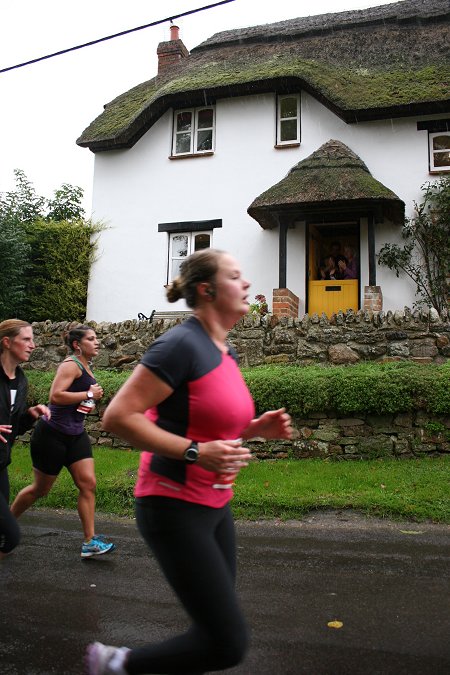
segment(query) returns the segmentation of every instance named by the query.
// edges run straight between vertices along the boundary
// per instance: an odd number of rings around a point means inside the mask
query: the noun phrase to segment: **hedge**
[[[450,361],[442,365],[418,365],[403,361],[383,364],[368,363],[346,366],[310,366],[306,367],[277,365],[243,368],[242,372],[255,401],[257,412],[284,407],[295,417],[305,417],[312,413],[334,411],[342,416],[361,412],[378,414],[397,413],[420,409],[432,414],[450,414]],[[47,401],[54,372],[27,370],[30,404]],[[104,389],[104,400],[106,404],[130,375],[129,371],[98,370],[95,374]]]

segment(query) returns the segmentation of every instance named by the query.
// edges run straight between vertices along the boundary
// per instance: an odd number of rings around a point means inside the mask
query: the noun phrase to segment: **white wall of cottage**
[[[172,114],[169,110],[131,149],[97,153],[95,159],[93,198],[93,218],[106,226],[99,239],[97,259],[93,266],[89,284],[87,318],[96,321],[119,321],[136,318],[139,311],[149,316],[152,310],[185,310],[182,301],[173,305],[166,302],[164,285],[167,278],[168,234],[158,232],[158,223],[198,220],[222,219],[222,228],[213,229],[213,246],[228,251],[239,260],[245,277],[252,281],[251,296],[261,292],[271,301],[273,288],[278,288],[278,230],[264,230],[246,212],[254,198],[284,177],[289,169],[331,139],[337,139],[349,146],[366,164],[374,177],[394,192],[405,202],[407,215],[412,215],[413,201],[421,201],[420,186],[430,179],[428,168],[427,132],[417,132],[416,117],[348,125],[310,95],[302,93],[302,144],[297,148],[275,149],[275,96],[269,94],[218,100],[216,107],[216,133],[214,156],[170,160]],[[298,223],[288,234],[287,287],[300,297],[300,316],[305,312],[305,260],[304,227]],[[414,287],[404,278],[397,279],[388,269],[377,266],[377,284],[382,287],[384,310],[401,309],[414,303]],[[361,294],[368,283],[367,222],[361,221]],[[387,241],[400,241],[400,228],[386,223],[376,226],[376,251]]]

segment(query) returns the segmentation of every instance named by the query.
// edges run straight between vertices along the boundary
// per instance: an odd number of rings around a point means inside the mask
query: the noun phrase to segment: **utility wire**
[[[55,52],[51,54],[33,59],[16,65],[1,69],[0,70],[0,74],[12,70],[16,69],[71,52],[119,37],[125,35],[158,25],[168,21],[172,22],[175,19],[190,15],[235,1],[233,0],[222,0],[215,3],[158,20],[141,26],[126,30],[76,46]]]

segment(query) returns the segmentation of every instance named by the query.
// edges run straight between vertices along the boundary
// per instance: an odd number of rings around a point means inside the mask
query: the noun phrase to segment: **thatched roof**
[[[397,222],[402,222],[404,217],[404,203],[389,189],[374,178],[363,161],[349,148],[339,140],[330,140],[308,157],[293,167],[285,178],[258,196],[248,208],[248,212],[265,230],[279,225],[278,218],[281,213],[294,213],[300,221],[308,213],[323,213],[328,210],[359,210],[384,211]]]
[[[191,54],[163,74],[133,88],[106,105],[104,111],[83,132],[77,143],[94,151],[131,147],[169,107],[197,106],[223,98],[268,92],[293,92],[302,89],[310,93],[348,123],[366,120],[422,114],[442,113],[450,110],[449,84],[450,79],[449,22],[449,0],[404,0],[396,3],[363,10],[301,18],[266,25],[227,31],[215,35],[194,49]]]

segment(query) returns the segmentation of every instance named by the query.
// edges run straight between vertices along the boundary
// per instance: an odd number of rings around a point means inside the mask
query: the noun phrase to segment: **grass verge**
[[[321,460],[294,460],[254,461],[240,474],[235,487],[233,510],[236,517],[242,519],[291,519],[300,518],[313,509],[354,509],[372,516],[444,523],[450,523],[450,503],[448,485],[450,457],[444,456],[439,458],[396,459],[332,462]],[[123,516],[132,516],[134,512],[133,493],[140,453],[130,451],[96,448],[94,452],[97,480],[97,511]],[[50,494],[38,502],[41,507],[75,509],[77,492],[67,471],[62,471]],[[32,470],[28,447],[17,444],[13,450],[13,460],[9,470],[12,497],[31,481]]]

